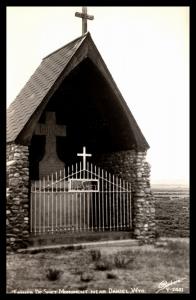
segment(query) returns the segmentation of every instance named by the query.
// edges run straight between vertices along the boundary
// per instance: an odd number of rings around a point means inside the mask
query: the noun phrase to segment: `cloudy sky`
[[[129,107],[140,127],[150,146],[147,157],[152,167],[151,178],[154,183],[160,182],[165,183],[186,183],[189,179],[189,7],[132,7],[88,7],[88,13],[94,15],[94,20],[88,22],[88,28],[96,45]],[[76,11],[81,11],[81,7],[7,7],[7,107],[12,102],[45,56],[81,35],[81,19],[74,17]]]

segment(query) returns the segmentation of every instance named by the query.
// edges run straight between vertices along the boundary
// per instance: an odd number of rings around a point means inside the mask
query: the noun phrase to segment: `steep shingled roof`
[[[27,122],[48,92],[53,85],[72,57],[83,41],[86,37],[86,35],[78,38],[44,58],[39,66],[34,73],[30,78],[24,87],[13,102],[12,102],[7,111],[7,142],[11,142],[15,140]]]
[[[16,98],[9,107],[7,111],[7,143],[15,141],[29,120],[58,81],[60,77],[67,68],[69,64],[75,56],[76,52],[80,51],[81,46],[89,42],[90,44],[86,53],[81,53],[81,59],[91,55],[89,49],[94,50],[102,65],[102,72],[104,72],[107,77],[110,84],[116,93],[120,103],[123,108],[125,113],[129,120],[131,130],[133,131],[138,148],[143,149],[148,149],[149,146],[142,133],[120,92],[107,68],[92,39],[89,32],[74,40],[68,44],[52,53],[44,58],[39,66]]]

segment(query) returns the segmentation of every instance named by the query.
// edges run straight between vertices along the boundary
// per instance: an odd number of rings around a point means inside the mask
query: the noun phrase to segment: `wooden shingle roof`
[[[7,111],[7,143],[14,142],[41,105],[46,104],[49,99],[49,96],[55,85],[62,80],[63,76],[66,76],[66,71],[68,72],[71,70],[70,65],[72,65],[72,69],[80,63],[84,59],[87,57],[94,59],[94,62],[107,80],[117,96],[121,105],[123,108],[126,116],[129,120],[130,128],[134,134],[137,148],[140,149],[145,150],[149,148],[149,146],[120,92],[106,66],[91,37],[90,33],[86,33],[86,34],[74,40],[68,44],[54,52],[44,58],[39,66],[13,102],[12,102]]]
[[[83,37],[78,38],[60,49],[54,52],[48,56],[44,58],[39,66],[34,73],[30,78],[24,87],[13,102],[12,102],[7,111],[7,142],[11,142],[15,140],[29,119],[40,104],[46,95],[68,63],[86,36],[81,36]]]

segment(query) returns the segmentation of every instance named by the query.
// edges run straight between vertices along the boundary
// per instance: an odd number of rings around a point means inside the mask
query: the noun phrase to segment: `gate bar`
[[[48,180],[46,181],[48,182],[47,193],[48,207],[48,233],[50,228],[49,221],[50,213],[50,209],[49,194],[49,174],[47,177]]]
[[[98,227],[97,220],[97,192],[93,193],[95,194],[95,204],[94,202],[95,210],[94,209],[95,212],[95,229],[96,231]],[[96,164],[95,166],[95,175],[97,173]]]
[[[109,230],[112,231],[112,212],[111,197],[111,173],[109,173],[109,205],[110,215],[110,219]]]
[[[71,230],[74,231],[74,195],[75,194],[71,193],[71,216],[72,216],[71,220],[72,218],[71,223]],[[71,171],[72,169],[72,175],[74,172],[74,167],[72,163]]]
[[[102,229],[104,232],[104,223],[105,225],[104,218],[104,198],[103,195],[104,197],[103,190],[104,190],[103,187],[103,179],[104,173],[103,172],[104,172],[102,168],[102,179],[101,177],[102,186]]]
[[[113,174],[112,179],[113,189],[112,198],[113,202],[112,200],[113,206],[113,229],[115,229],[115,183],[114,176]]]
[[[84,225],[84,230],[86,230],[86,223],[85,208],[86,206],[85,199],[83,196],[84,212],[83,210]],[[83,178],[82,177],[82,165],[80,161],[79,165],[80,171],[79,175],[79,179]],[[81,207],[82,198],[82,194],[83,193],[79,192],[79,196],[80,206]],[[82,218],[82,212],[80,212],[79,217]],[[79,229],[82,230],[82,228]]]
[[[125,208],[127,208],[125,206],[126,202],[125,204],[126,200],[126,195],[127,194],[123,193],[123,207],[124,205],[123,214],[123,226],[125,229],[126,225],[125,216],[126,212],[125,214],[126,210]],[[125,182],[123,179],[123,186],[125,189]]]
[[[53,195],[54,197],[53,190],[53,173],[52,175],[52,179],[51,177],[52,181],[52,211],[51,209],[52,215],[52,234],[54,230],[53,227],[54,226],[53,223],[54,219],[53,221],[53,199],[54,201]]]
[[[58,207],[57,202],[58,198],[57,200],[57,194],[55,190],[55,199],[56,213],[56,226],[55,231],[57,231],[58,225],[57,221],[58,223]],[[57,191],[57,171],[56,174],[56,181],[55,188]]]
[[[75,201],[76,205],[75,203],[76,213],[76,232],[78,229],[78,205],[77,207],[78,201],[78,194],[76,191],[75,196]],[[76,178],[78,178],[78,165],[76,162]]]
[[[35,216],[34,214],[35,222],[34,231],[36,236],[36,224],[37,226],[36,221],[36,191],[37,185],[35,180],[35,188],[34,186],[35,194],[34,200],[35,206],[34,204],[35,208]]]
[[[129,228],[132,229],[132,203],[131,199],[132,201],[131,192],[131,185],[129,182],[128,186],[129,184],[129,201],[130,213]]]
[[[64,191],[63,196],[63,200],[64,214],[64,223],[63,221],[64,227],[64,231],[66,231],[66,209],[65,194],[65,178],[63,181],[63,189]],[[64,170],[64,178],[66,177],[65,174],[66,176],[65,171],[65,167]]]
[[[34,231],[33,230],[33,185],[31,185],[31,199],[30,208],[31,212],[30,210],[31,215],[30,224],[30,232]]]
[[[118,178],[116,175],[116,225],[117,231],[119,227],[118,220],[119,222],[118,209],[119,195],[121,196],[121,193],[119,193],[118,186]]]
[[[59,223],[60,221],[60,232],[62,229],[62,198],[61,200],[62,194],[62,181],[60,180],[60,188],[59,186],[60,190],[60,205],[59,203],[60,207],[60,218]],[[60,179],[62,178],[62,174],[60,169]]]
[[[87,230],[90,230],[90,209],[89,204],[90,206],[89,201],[90,201],[89,197],[89,193],[87,193]],[[87,169],[89,169],[89,164],[87,161]],[[84,193],[84,200],[86,197],[86,193]],[[87,180],[89,178],[88,173],[87,171]]]
[[[68,227],[67,225],[68,230],[70,230],[70,196],[68,193],[67,206],[67,213],[68,213],[67,217],[68,225],[67,223]],[[70,169],[68,165],[68,179],[70,174],[69,173],[69,171]]]
[[[108,215],[108,175],[107,177],[108,173],[106,169],[105,173],[106,183],[106,189],[105,198],[105,202],[106,204],[104,208],[105,208],[106,222],[105,227],[106,229],[109,228]]]
[[[123,196],[122,198],[124,191],[123,193],[122,189],[119,189],[121,190],[120,195],[120,200],[119,207],[120,205],[119,210],[120,210],[119,217],[119,224],[120,222],[119,226],[122,231],[122,203],[121,203]],[[122,186],[122,181],[120,177],[120,186]]]
[[[101,231],[101,212],[100,197],[100,191],[98,194],[98,208],[99,214],[98,212],[99,218],[99,231]],[[98,175],[100,179],[100,167],[98,167]]]
[[[43,209],[43,232],[45,232],[45,195],[46,197],[45,190],[45,176],[43,180],[44,190],[44,194]]]
[[[127,193],[126,191],[127,205],[127,226],[129,226],[129,197],[128,186],[128,182],[126,182],[126,187]]]
[[[91,220],[91,229],[93,232],[94,225],[93,227],[94,223],[93,225],[94,220],[93,215],[93,205],[92,192],[90,194],[91,211],[91,217],[92,215]],[[93,179],[92,175],[93,171],[93,166],[91,162],[91,178],[89,179]]]

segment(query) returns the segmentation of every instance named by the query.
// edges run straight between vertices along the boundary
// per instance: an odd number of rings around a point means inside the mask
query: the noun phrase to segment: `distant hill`
[[[151,186],[153,190],[161,189],[162,190],[187,190],[187,191],[189,190],[189,186],[185,184],[164,184],[156,183],[158,184],[154,183],[154,185],[152,182]]]
[[[188,197],[189,195],[189,188],[187,185],[177,184],[151,184],[152,191],[155,197],[165,197],[169,196],[171,200],[173,198],[177,198]]]

